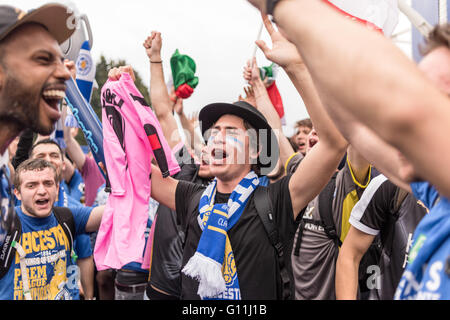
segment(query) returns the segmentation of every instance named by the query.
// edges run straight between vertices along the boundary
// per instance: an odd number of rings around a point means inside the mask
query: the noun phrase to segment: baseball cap
[[[56,40],[60,44],[69,38],[75,31],[75,27],[71,27],[69,23],[70,19],[73,14],[67,7],[61,4],[54,3],[50,3],[26,12],[14,7],[5,5],[0,5],[0,42],[18,27],[27,23],[38,23],[45,27],[48,31]]]

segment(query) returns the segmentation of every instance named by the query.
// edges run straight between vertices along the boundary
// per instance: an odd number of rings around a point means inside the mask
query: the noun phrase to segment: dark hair
[[[258,176],[261,174],[261,170],[259,161],[256,162],[258,163],[252,164],[251,165],[251,170],[255,172]],[[249,122],[244,119],[243,120],[243,124],[246,130],[254,130],[256,133],[256,130]],[[261,150],[261,148],[259,138],[259,134],[256,134],[256,152],[260,152]],[[249,146],[252,147],[252,146],[251,142]]]
[[[29,157],[31,157],[33,151],[38,145],[45,144],[52,144],[57,146],[59,151],[60,151],[61,157],[61,158],[64,162],[64,154],[61,148],[57,142],[51,139],[42,139],[44,140],[40,140],[34,144],[31,148],[29,152]]]
[[[256,129],[246,120],[242,118],[241,118],[243,121],[243,125],[246,130],[256,132],[256,146],[254,151],[258,152],[262,151],[261,150],[259,135]],[[261,175],[261,168],[259,160],[258,159],[257,163],[252,163],[251,166],[251,170],[255,172],[258,176]],[[207,141],[209,137],[210,133],[208,129],[205,133],[206,139]],[[250,140],[249,146],[251,149],[255,145],[253,145]],[[211,126],[214,127],[214,124]]]
[[[429,34],[424,44],[420,45],[419,48],[422,55],[426,55],[435,49],[439,47],[443,46],[450,49],[450,23],[446,23],[435,26]]]
[[[295,127],[307,127],[311,129],[312,129],[313,125],[311,120],[308,118],[301,120],[296,122],[296,123]]]
[[[15,172],[14,179],[14,185],[17,190],[20,191],[21,180],[20,177],[21,173],[27,171],[42,171],[48,168],[52,169],[54,173],[55,183],[59,182],[59,177],[57,173],[56,169],[53,164],[43,159],[28,159],[20,164],[16,170]]]

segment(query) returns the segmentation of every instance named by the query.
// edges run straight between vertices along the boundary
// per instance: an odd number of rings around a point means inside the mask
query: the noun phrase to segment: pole
[[[260,40],[261,38],[263,28],[264,24],[263,21],[260,26],[259,32],[258,33],[257,40]],[[252,57],[253,59],[256,55],[256,51],[257,52],[258,47],[255,43],[254,51]]]
[[[448,13],[447,15],[448,9],[447,0],[439,0],[439,24],[444,24],[448,22]]]
[[[404,14],[424,37],[427,37],[429,33],[432,29],[432,27],[416,10],[409,6],[406,0],[399,0],[398,3],[399,10]]]

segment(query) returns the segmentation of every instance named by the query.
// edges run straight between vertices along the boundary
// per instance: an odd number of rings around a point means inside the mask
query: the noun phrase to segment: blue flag
[[[76,68],[77,72],[76,81],[79,89],[86,101],[90,103],[93,88],[93,84],[95,80],[96,71],[96,67],[91,56],[90,49],[91,49],[88,41],[85,41],[82,46],[76,63]]]

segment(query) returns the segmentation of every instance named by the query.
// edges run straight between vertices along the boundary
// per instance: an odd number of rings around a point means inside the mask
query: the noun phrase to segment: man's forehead
[[[39,181],[44,179],[45,180],[53,180],[54,178],[54,173],[52,169],[50,168],[44,168],[42,169],[30,170],[22,171],[21,174],[21,179],[22,183],[24,182]]]
[[[301,125],[299,126],[297,126],[296,129],[298,131],[306,130],[309,131],[311,130],[311,128],[307,126]]]
[[[51,143],[44,143],[36,146],[34,148],[32,153],[33,155],[45,153],[57,153],[61,155],[61,153],[58,147],[55,145]]]
[[[239,127],[244,128],[244,120],[241,118],[237,116],[229,114],[225,114],[217,120],[213,127],[219,126],[224,127]]]
[[[5,39],[12,46],[6,46],[6,48],[11,47],[12,50],[15,46],[20,46],[24,48],[39,49],[47,50],[62,56],[62,52],[56,40],[48,31],[43,25],[36,23],[26,23],[15,30]]]

